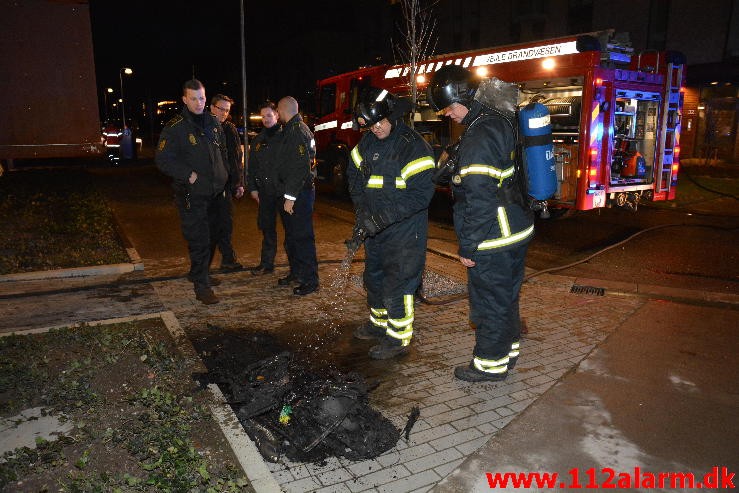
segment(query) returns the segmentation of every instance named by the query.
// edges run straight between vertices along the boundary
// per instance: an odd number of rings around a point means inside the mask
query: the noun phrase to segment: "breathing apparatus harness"
[[[473,120],[457,141],[447,147],[439,160],[432,180],[438,185],[446,186],[451,182],[458,184],[459,176],[459,158],[458,154],[460,145],[467,134],[476,124],[495,115],[503,119],[511,129],[514,137],[515,147],[513,161],[514,175],[500,182],[498,192],[500,202],[505,205],[517,204],[527,213],[531,213],[533,201],[528,194],[528,180],[526,168],[523,162],[523,142],[520,136],[517,123],[518,119],[518,107],[513,114],[507,111],[503,111],[477,100],[482,107],[482,111]]]

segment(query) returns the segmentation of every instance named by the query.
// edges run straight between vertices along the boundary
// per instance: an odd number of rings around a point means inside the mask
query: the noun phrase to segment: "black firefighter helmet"
[[[358,102],[354,108],[355,120],[360,128],[366,129],[386,118],[390,118],[396,96],[386,90],[370,86],[363,90]]]
[[[427,100],[431,107],[436,111],[441,111],[456,102],[470,108],[479,83],[470,71],[458,65],[446,65],[434,73],[432,80],[429,84],[427,90]]]

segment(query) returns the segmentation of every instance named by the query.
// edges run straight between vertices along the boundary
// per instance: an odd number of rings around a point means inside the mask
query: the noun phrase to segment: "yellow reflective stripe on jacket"
[[[379,175],[371,175],[367,183],[366,188],[382,188],[384,184],[384,180],[383,176]],[[400,189],[406,189],[406,182],[400,177],[396,177],[395,182],[395,188]]]
[[[533,234],[534,230],[534,226],[533,225],[519,232],[506,237],[484,241],[478,245],[478,250],[487,250],[507,246],[519,242]]]
[[[477,370],[488,373],[492,373],[497,374],[506,372],[508,368],[507,367],[509,360],[509,356],[506,356],[498,360],[489,360],[476,357],[473,358],[473,365]]]
[[[382,188],[383,186],[384,181],[382,176],[376,175],[372,175],[368,180],[366,187],[369,188]]]
[[[511,167],[504,169],[497,168],[493,166],[482,164],[472,164],[460,168],[459,174],[463,177],[467,175],[476,174],[488,175],[495,178],[502,180],[513,176],[515,169]]]
[[[501,233],[503,237],[507,237],[511,235],[510,226],[507,217],[506,211],[504,207],[500,206],[498,209],[498,220],[500,227]]]
[[[414,160],[406,164],[401,171],[401,177],[403,181],[407,180],[411,177],[421,172],[431,169],[435,169],[435,164],[433,159],[429,156],[424,156],[424,157]]]
[[[354,163],[356,168],[360,168],[361,163],[362,161],[362,157],[359,151],[359,150],[358,146],[354,146],[356,147],[351,151],[351,157]]]

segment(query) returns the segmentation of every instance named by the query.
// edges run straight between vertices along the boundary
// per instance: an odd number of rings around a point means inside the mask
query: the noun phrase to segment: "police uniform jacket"
[[[455,198],[454,211],[454,223],[459,242],[459,256],[470,259],[476,253],[480,255],[498,252],[529,241],[534,234],[533,218],[521,206],[506,199],[500,188],[511,185],[514,174],[513,155],[515,147],[515,139],[512,128],[502,116],[483,107],[475,101],[462,123],[468,126],[461,138],[458,156],[459,161],[457,173],[452,177],[452,185]]]
[[[221,124],[226,144],[226,149],[228,168],[228,187],[231,192],[235,192],[236,188],[244,186],[243,159],[243,153],[241,145],[241,140],[236,127],[231,121],[226,121]]]
[[[299,114],[295,114],[283,127],[278,140],[276,152],[277,172],[277,189],[286,199],[295,200],[302,189],[310,189],[313,185],[312,165],[315,154],[315,142],[312,133]]]
[[[228,178],[228,172],[225,163],[226,155],[225,142],[221,125],[214,116],[207,112],[203,114],[204,127],[198,124],[188,109],[184,108],[181,114],[174,117],[166,124],[161,133],[155,157],[157,167],[165,174],[173,178],[173,186],[176,192],[188,192],[194,195],[212,196],[223,192]],[[193,170],[199,175],[195,183],[189,185],[189,178]]]
[[[256,191],[268,194],[277,194],[277,188],[276,184],[277,176],[277,163],[275,159],[280,135],[279,134],[281,129],[280,125],[276,124],[269,128],[263,128],[261,132],[254,138],[250,145],[248,170],[247,177],[247,188],[249,192]]]
[[[367,210],[370,214],[381,216],[390,223],[398,222],[426,209],[434,193],[434,186],[431,179],[434,167],[433,153],[427,142],[416,132],[412,130],[401,120],[397,120],[393,125],[390,135],[384,139],[379,139],[370,131],[365,132],[359,143],[351,152],[353,166],[349,166],[347,170],[349,188],[355,207]]]

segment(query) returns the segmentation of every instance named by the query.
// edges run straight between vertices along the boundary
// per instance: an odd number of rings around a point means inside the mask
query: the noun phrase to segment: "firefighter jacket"
[[[277,142],[276,156],[277,168],[277,190],[288,200],[296,200],[299,193],[302,189],[311,189],[313,185],[312,167],[315,155],[315,142],[312,133],[302,119],[300,115],[296,113],[283,127]]]
[[[459,242],[459,256],[470,259],[476,254],[490,254],[501,251],[530,240],[534,231],[532,216],[520,205],[509,199],[511,194],[503,192],[511,189],[514,183],[514,165],[515,139],[512,127],[503,116],[474,102],[468,114],[461,123],[467,126],[460,140],[457,172],[452,178],[452,189],[455,197],[454,212],[454,223]]]
[[[231,121],[226,121],[221,124],[225,138],[228,169],[228,188],[233,194],[238,187],[244,187],[244,178],[243,153],[241,145],[241,140],[236,127]]]
[[[254,138],[250,145],[247,179],[247,189],[249,192],[258,191],[261,193],[276,194],[277,190],[276,182],[277,178],[277,163],[275,158],[276,150],[278,146],[281,128],[277,123],[269,128],[263,128],[261,132]]]
[[[203,126],[199,125],[188,109],[184,108],[181,114],[175,116],[166,124],[161,133],[155,156],[157,167],[165,174],[173,178],[173,186],[176,192],[181,193],[189,192],[194,195],[212,196],[223,192],[228,178],[228,172],[225,164],[226,156],[225,141],[221,125],[214,116],[207,112],[203,114]],[[193,184],[189,184],[189,178],[193,170],[199,176]]]
[[[434,168],[433,152],[425,139],[398,119],[393,125],[390,135],[384,139],[379,139],[370,131],[366,132],[351,153],[353,165],[348,166],[347,174],[350,193],[356,209],[366,211],[374,217],[382,218],[384,227],[403,220],[427,209],[434,192],[434,186],[431,180]]]

